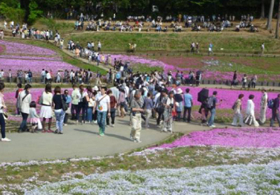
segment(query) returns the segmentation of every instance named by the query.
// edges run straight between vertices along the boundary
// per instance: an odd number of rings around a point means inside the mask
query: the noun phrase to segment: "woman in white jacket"
[[[247,106],[246,113],[247,115],[244,122],[248,125],[251,126],[252,124],[256,127],[259,127],[259,123],[256,121],[255,114],[255,105],[253,101],[254,97],[254,95],[249,95],[249,100],[247,102]]]
[[[267,107],[268,95],[265,89],[263,89],[262,92],[263,94],[261,99],[261,103],[260,107],[261,105],[260,118],[260,124],[263,125],[266,121],[266,115]]]
[[[29,115],[30,111],[30,104],[32,100],[32,97],[30,93],[31,85],[29,84],[28,83],[25,87],[24,91],[22,91],[19,95],[19,106],[22,117],[22,122],[18,131],[19,133],[27,130],[27,119]]]

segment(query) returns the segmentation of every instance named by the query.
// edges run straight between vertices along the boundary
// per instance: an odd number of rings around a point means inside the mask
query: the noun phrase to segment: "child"
[[[36,102],[34,101],[33,100],[30,104],[30,123],[32,124],[32,128],[31,133],[37,132],[35,131],[38,129],[40,121],[38,114],[37,116],[36,106]]]

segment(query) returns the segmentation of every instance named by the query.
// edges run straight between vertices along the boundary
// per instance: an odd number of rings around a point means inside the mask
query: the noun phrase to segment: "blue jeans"
[[[98,112],[97,115],[97,122],[99,126],[99,127],[104,135],[105,132],[105,124],[107,115],[107,111],[102,112],[98,111],[96,112]]]
[[[25,131],[27,128],[27,119],[29,115],[30,114],[25,113],[21,113],[22,117],[22,122],[20,126],[20,131]]]
[[[59,132],[62,132],[63,130],[63,126],[65,114],[65,112],[61,109],[57,110],[55,110],[56,123],[56,127]]]
[[[92,122],[93,118],[92,115],[93,117],[93,107],[88,107],[87,110],[87,120],[88,122]]]
[[[214,124],[215,115],[216,113],[216,109],[214,108],[210,110],[211,115],[208,121],[208,125],[210,126]]]

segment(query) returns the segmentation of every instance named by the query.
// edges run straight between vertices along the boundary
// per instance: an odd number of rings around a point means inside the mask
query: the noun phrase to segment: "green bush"
[[[0,13],[6,18],[10,20],[16,21],[18,22],[22,22],[25,14],[25,11],[19,8],[14,7],[10,6],[3,2],[1,3],[0,4]]]

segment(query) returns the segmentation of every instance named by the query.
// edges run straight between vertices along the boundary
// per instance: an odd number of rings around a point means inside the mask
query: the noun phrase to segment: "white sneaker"
[[[217,127],[214,125],[209,126],[212,128],[213,128]]]
[[[237,125],[233,123],[230,125],[235,126]]]
[[[114,124],[112,124],[111,127],[114,127]]]
[[[134,142],[137,143],[141,143],[142,141],[135,139]]]
[[[6,137],[7,138],[2,138],[1,141],[4,142],[10,142],[11,140]]]
[[[97,124],[97,120],[92,122],[94,122],[94,124]]]
[[[134,139],[131,135],[130,137],[130,140],[133,141],[134,141]]]
[[[67,124],[63,124],[63,126],[67,126]]]

